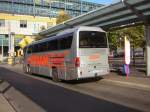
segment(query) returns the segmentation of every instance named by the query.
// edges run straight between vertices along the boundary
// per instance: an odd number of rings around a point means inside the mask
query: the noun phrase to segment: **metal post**
[[[150,24],[146,24],[145,26],[145,30],[146,44],[146,53],[147,51],[146,55],[147,54],[146,58],[148,59],[146,60],[147,66],[147,76],[150,76]]]
[[[36,14],[34,13],[36,13],[35,6],[35,0],[33,0],[33,12],[34,18]]]
[[[14,5],[14,1],[12,0],[11,3],[11,8],[14,15],[14,7],[13,9]]]
[[[3,51],[4,53],[3,46],[4,48],[3,41],[3,37],[2,40],[2,59],[1,57],[3,63]]]
[[[133,43],[133,64],[135,67],[135,47]]]
[[[52,9],[51,4],[51,0],[49,2],[50,16],[51,19],[52,16]]]
[[[11,54],[13,58],[14,56],[14,35],[15,35],[13,31],[11,34]]]
[[[67,5],[66,7],[67,3],[66,5],[66,0],[65,1],[64,5],[65,3],[65,13],[66,11]]]
[[[81,1],[81,6],[80,4],[81,8],[80,6],[81,14],[83,14],[83,5],[82,0]]]
[[[11,34],[9,33],[8,43],[9,43],[8,48],[9,58],[11,56],[10,51],[11,53]]]

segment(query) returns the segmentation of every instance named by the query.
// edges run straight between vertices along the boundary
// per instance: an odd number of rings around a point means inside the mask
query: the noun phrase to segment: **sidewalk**
[[[142,73],[140,74],[139,72],[137,75],[137,72],[133,73],[133,72],[130,74],[128,78],[127,77],[120,74],[120,75],[116,72],[110,72],[110,74],[103,76],[103,79],[99,81],[111,84],[115,84],[116,85],[128,87],[133,88],[139,89],[146,90],[150,91],[150,77],[147,76]],[[7,65],[0,65],[1,66],[11,70],[14,71],[21,73],[23,73],[22,69],[22,65],[18,64],[17,64],[13,66]]]
[[[8,102],[3,96],[0,92],[0,112],[16,112],[14,110]]]
[[[0,112],[16,112],[10,104],[6,99],[3,94],[3,91],[5,91],[5,89],[9,86],[8,83],[4,82],[1,80],[0,81]]]
[[[117,85],[130,87],[133,88],[146,90],[150,91],[150,77],[146,76],[144,77],[136,76],[131,74],[128,78],[125,76],[118,75],[117,73],[114,72],[110,73],[110,74],[103,77],[105,79],[102,79],[103,81]]]

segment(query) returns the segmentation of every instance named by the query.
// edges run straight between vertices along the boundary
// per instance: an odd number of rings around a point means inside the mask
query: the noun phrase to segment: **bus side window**
[[[60,49],[64,50],[62,49],[70,49],[71,48],[73,36],[69,36],[65,38],[63,38],[59,40],[60,48]]]
[[[48,42],[48,51],[58,50],[58,40],[52,40]]]
[[[33,45],[32,52],[34,53],[38,52],[38,44],[34,44],[36,45]]]
[[[48,47],[47,42],[44,42],[38,45],[40,45],[40,52],[44,52],[47,51]]]

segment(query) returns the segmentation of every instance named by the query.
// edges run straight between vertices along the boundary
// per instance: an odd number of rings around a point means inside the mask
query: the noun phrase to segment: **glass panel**
[[[81,31],[79,34],[79,47],[82,48],[107,48],[107,41],[106,34],[103,32],[89,31]]]
[[[59,47],[61,48],[58,48],[62,50],[65,49],[70,49],[71,48],[73,36],[68,36],[70,37],[60,39],[59,42]]]
[[[0,27],[4,27],[5,25],[5,20],[4,19],[0,19]]]

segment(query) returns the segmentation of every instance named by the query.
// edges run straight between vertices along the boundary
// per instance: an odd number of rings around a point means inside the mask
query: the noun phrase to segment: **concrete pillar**
[[[80,7],[81,12],[80,10],[81,14],[83,14],[83,1],[81,0]]]
[[[12,31],[9,36],[9,51],[8,64],[13,65],[14,63],[14,37],[15,35]]]
[[[9,56],[14,56],[14,37],[15,35],[12,31],[9,36]]]
[[[67,6],[66,2],[67,4],[66,0],[65,1],[64,5],[65,3],[65,11],[66,13]]]
[[[36,15],[35,12],[36,14],[35,4],[35,0],[33,0],[33,15],[36,16]]]
[[[3,63],[4,51],[4,44],[3,46],[4,42],[4,38],[2,38],[2,50],[1,48],[2,54],[1,53],[2,57],[2,59],[1,57],[2,61]]]
[[[146,52],[147,57],[146,55],[147,60],[146,58],[147,68],[147,76],[150,76],[150,24],[146,24],[145,26],[145,30],[146,44],[146,50],[147,54]]]

